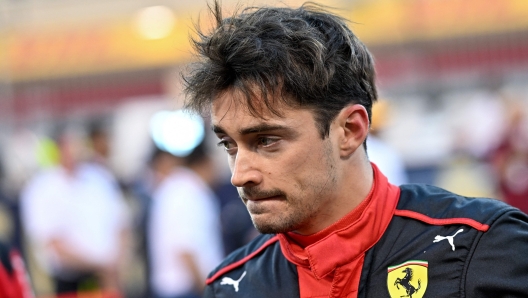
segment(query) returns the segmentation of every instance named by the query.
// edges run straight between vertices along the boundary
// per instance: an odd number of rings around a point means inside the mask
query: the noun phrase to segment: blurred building
[[[133,0],[92,1],[54,0],[36,0],[14,1],[9,0],[0,2],[0,139],[22,125],[46,129],[45,124],[60,119],[79,121],[97,114],[112,115],[117,108],[132,101],[164,101],[175,107],[181,104],[179,73],[193,58],[188,38],[195,22],[207,27],[206,1],[165,0],[161,1]],[[470,90],[483,87],[486,91],[526,82],[528,73],[528,2],[519,0],[360,0],[352,1],[334,0],[323,4],[339,8],[338,12],[353,22],[352,28],[369,47],[375,56],[380,89],[386,99],[420,101],[414,109],[419,113],[442,110],[444,104],[445,90]],[[408,162],[418,164],[431,158],[449,144],[441,136],[427,145],[438,149],[419,154],[401,144],[401,150],[413,157]],[[303,2],[302,1],[252,1],[253,4],[265,3],[269,5],[285,3],[294,6]],[[238,0],[223,1],[227,12],[233,11]],[[430,123],[422,126],[416,133],[427,135],[432,128]],[[414,146],[415,150],[424,152],[420,146]]]

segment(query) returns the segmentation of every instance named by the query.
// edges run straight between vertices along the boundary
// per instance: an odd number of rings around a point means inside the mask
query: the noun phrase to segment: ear
[[[360,147],[361,147],[367,136],[369,131],[369,123],[368,114],[365,107],[359,104],[354,104],[343,108],[336,118],[336,123],[339,127],[340,134],[339,139],[339,148],[341,157],[347,157],[353,154]]]

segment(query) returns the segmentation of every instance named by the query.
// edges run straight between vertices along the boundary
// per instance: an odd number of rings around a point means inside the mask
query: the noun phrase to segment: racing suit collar
[[[306,236],[293,233],[278,234],[282,252],[288,260],[300,266],[308,267],[317,278],[322,278],[337,268],[349,263],[361,256],[381,238],[391,219],[397,204],[399,196],[399,187],[389,183],[387,178],[380,172],[376,165],[372,163],[374,175],[374,182],[372,188],[367,196],[357,207],[331,226],[317,233]]]

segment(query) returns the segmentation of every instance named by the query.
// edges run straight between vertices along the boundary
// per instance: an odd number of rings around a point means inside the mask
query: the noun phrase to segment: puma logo
[[[244,271],[242,275],[241,275],[239,279],[235,280],[229,277],[225,277],[222,279],[220,284],[223,285],[232,285],[234,288],[236,293],[237,292],[239,291],[239,284],[246,274],[246,271]]]
[[[442,236],[438,235],[436,236],[434,241],[432,242],[434,243],[447,239],[452,248],[453,251],[455,251],[454,238],[457,234],[463,231],[463,229],[459,229],[454,235],[450,236]]]

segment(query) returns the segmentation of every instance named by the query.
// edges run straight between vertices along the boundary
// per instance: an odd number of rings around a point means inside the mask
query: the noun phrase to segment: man
[[[21,194],[21,211],[24,228],[39,264],[53,280],[56,294],[63,297],[101,290],[107,297],[120,297],[119,269],[128,256],[126,238],[129,228],[128,208],[117,184],[110,172],[98,164],[85,162],[85,140],[80,132],[74,130],[66,129],[58,134],[57,139],[60,155],[60,163],[55,166],[43,169],[34,175],[26,184]]]
[[[184,156],[179,156],[160,150],[156,154],[158,175],[161,179],[153,192],[148,224],[147,234],[150,269],[150,287],[153,293],[148,297],[157,298],[197,298],[201,296],[204,286],[203,282],[208,273],[221,261],[223,256],[219,211],[217,200],[209,185],[215,178],[214,164],[206,149],[206,145],[203,141],[188,154]]]
[[[263,234],[244,247],[232,253],[208,276],[205,297],[525,297],[528,293],[528,217],[517,209],[494,200],[464,198],[432,186],[416,185],[393,186],[368,158],[364,144],[369,128],[371,106],[377,97],[372,59],[368,51],[340,18],[313,5],[305,5],[297,9],[283,8],[261,8],[245,10],[230,18],[222,19],[220,6],[216,2],[212,10],[217,23],[211,34],[200,33],[195,45],[202,59],[186,79],[187,107],[198,112],[210,110],[212,126],[227,154],[234,184],[247,208],[257,229]]]

